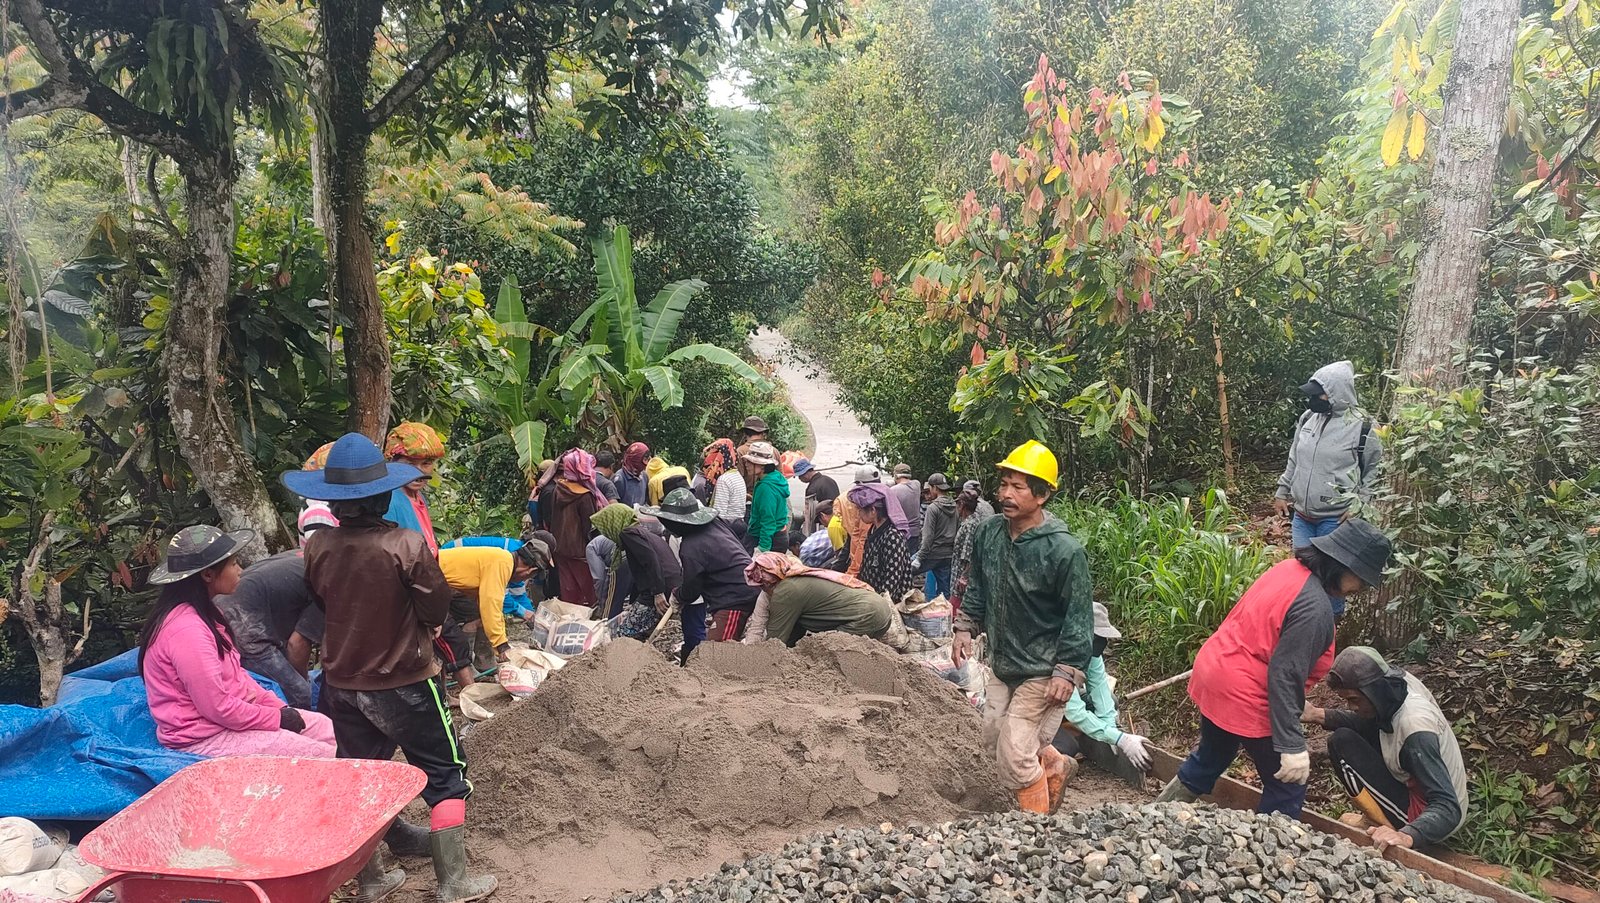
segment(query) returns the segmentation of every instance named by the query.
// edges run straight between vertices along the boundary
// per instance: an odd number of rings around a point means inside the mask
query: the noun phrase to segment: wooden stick
[[[653,628],[646,641],[647,645],[651,644],[664,625],[678,612],[678,602],[675,597],[669,605],[667,612],[662,615],[658,621],[657,625]]]
[[[1156,691],[1173,685],[1189,678],[1193,672],[1193,668],[1178,674],[1137,690],[1130,692],[1123,697],[1124,700],[1132,700]]]

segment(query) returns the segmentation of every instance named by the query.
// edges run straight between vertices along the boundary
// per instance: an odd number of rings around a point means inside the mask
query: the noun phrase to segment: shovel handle
[[[1124,696],[1124,700],[1132,700],[1156,691],[1173,685],[1189,678],[1193,673],[1193,668],[1180,673],[1129,693]]]

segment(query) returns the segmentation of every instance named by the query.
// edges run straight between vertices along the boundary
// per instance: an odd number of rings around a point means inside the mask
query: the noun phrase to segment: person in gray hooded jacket
[[[1307,410],[1298,419],[1290,446],[1286,468],[1279,480],[1273,504],[1280,514],[1292,514],[1292,545],[1297,549],[1307,546],[1313,538],[1328,535],[1350,516],[1353,497],[1368,501],[1382,455],[1382,444],[1373,430],[1373,422],[1362,411],[1356,391],[1354,367],[1349,360],[1341,360],[1318,369],[1301,390],[1307,397]]]
[[[1326,681],[1344,700],[1352,712],[1306,706],[1301,721],[1317,724],[1332,732],[1328,740],[1328,754],[1353,803],[1371,825],[1367,833],[1382,847],[1390,845],[1439,844],[1465,823],[1468,800],[1467,778],[1462,755],[1449,718],[1444,715],[1431,692],[1415,677],[1387,663],[1375,649],[1357,645],[1340,651]]]

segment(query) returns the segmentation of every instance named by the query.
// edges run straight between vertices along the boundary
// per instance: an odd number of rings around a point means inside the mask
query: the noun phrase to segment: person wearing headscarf
[[[893,620],[892,605],[865,582],[838,572],[809,567],[790,557],[772,552],[762,552],[753,557],[745,571],[745,578],[748,583],[765,591],[768,597],[767,637],[793,646],[806,634],[834,630],[881,640],[890,630]]]
[[[439,547],[424,491],[432,480],[437,463],[445,456],[446,450],[442,439],[434,429],[423,422],[401,422],[388,433],[383,450],[388,461],[411,465],[421,472],[421,477],[392,492],[386,518],[404,528],[414,530],[422,534],[430,549],[437,555]]]
[[[660,461],[662,466],[652,471],[646,471],[650,473],[648,488],[649,505],[658,506],[666,495],[677,488],[690,488],[690,475],[686,467],[668,465],[663,459],[657,458],[651,462]]]
[[[594,478],[594,458],[587,451],[575,448],[563,453],[558,465],[558,475],[543,491],[539,503],[546,527],[555,539],[554,557],[561,587],[560,599],[572,604],[594,606],[597,600],[594,584],[587,566],[586,553],[591,527],[590,518],[600,509],[599,494]]]
[[[677,594],[685,619],[685,649],[693,649],[688,635],[692,626],[698,626],[695,644],[707,637],[705,622],[707,614],[713,618],[709,638],[718,641],[736,641],[742,638],[746,624],[757,603],[759,593],[745,582],[743,573],[750,560],[739,539],[713,509],[704,506],[685,488],[671,492],[659,507],[646,508],[642,513],[657,519],[668,533],[679,539],[678,553],[684,579]]]
[[[646,475],[646,467],[651,455],[650,447],[642,442],[634,442],[625,449],[620,468],[613,479],[619,495],[619,502],[630,506],[646,504],[648,498],[648,479]]]
[[[889,488],[880,482],[855,485],[847,494],[859,520],[867,529],[864,541],[858,546],[853,535],[847,543],[844,555],[847,563],[859,556],[861,564],[858,577],[893,600],[900,599],[915,586],[905,536],[897,521],[905,518],[889,493]]]
[[[853,539],[856,549],[863,548],[869,528],[859,515],[857,507],[851,503],[848,491],[835,499],[835,510],[839,523],[839,531],[846,537],[835,545],[840,551],[838,568],[851,576],[858,576],[862,563],[860,554],[850,557],[847,551]],[[854,476],[854,486],[881,484],[881,476],[878,467],[872,464],[861,464],[856,469]]]
[[[664,538],[639,521],[637,511],[626,505],[614,502],[592,516],[591,521],[597,532],[615,544],[616,550],[613,555],[612,571],[619,570],[625,563],[632,580],[632,592],[624,607],[625,623],[646,634],[653,629],[660,616],[667,611],[669,600],[683,582],[683,569]]]
[[[719,438],[705,448],[703,455],[702,473],[713,488],[709,503],[720,518],[733,524],[740,524],[741,528],[734,531],[736,535],[740,534],[747,515],[747,486],[737,463],[735,447],[729,438]]]
[[[1301,719],[1331,731],[1328,741],[1329,759],[1355,806],[1369,822],[1367,832],[1381,849],[1387,846],[1439,845],[1465,823],[1469,798],[1466,771],[1451,721],[1442,711],[1432,693],[1416,677],[1388,663],[1373,647],[1355,646],[1339,652],[1325,681],[1346,703],[1349,711],[1306,706]]]

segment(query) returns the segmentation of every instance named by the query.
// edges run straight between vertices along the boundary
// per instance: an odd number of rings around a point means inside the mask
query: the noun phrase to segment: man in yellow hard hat
[[[1044,505],[1057,488],[1059,472],[1055,455],[1041,443],[1029,440],[999,464],[1001,479],[997,495],[1003,517],[989,519],[976,528],[967,586],[954,624],[953,661],[959,669],[971,655],[974,635],[987,632],[987,653],[992,673],[985,690],[984,737],[987,750],[994,756],[1003,782],[1014,791],[1024,811],[1055,812],[1077,764],[1050,746],[1070,697],[1085,684],[1084,672],[1092,655],[1094,621],[1091,579],[1084,547]]]

